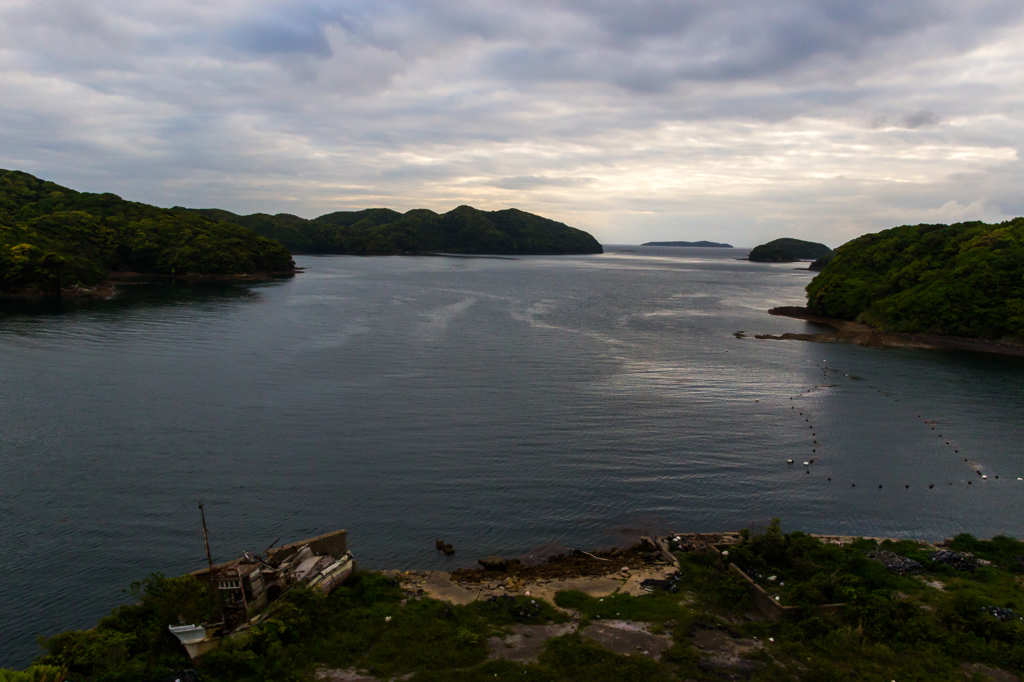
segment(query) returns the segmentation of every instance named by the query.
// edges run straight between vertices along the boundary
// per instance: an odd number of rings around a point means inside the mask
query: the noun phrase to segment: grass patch
[[[680,596],[663,593],[655,593],[637,598],[623,594],[615,594],[602,598],[595,598],[578,591],[570,590],[557,592],[554,603],[560,607],[573,609],[579,612],[584,619],[594,621],[618,619],[661,624],[671,620],[679,622],[689,619],[693,612],[680,606]]]
[[[759,664],[746,672],[754,681],[921,680],[966,680],[961,663],[981,663],[1021,674],[1024,664],[1024,576],[1016,569],[1024,544],[1006,537],[984,542],[958,535],[950,548],[988,563],[976,564],[966,555],[951,564],[916,543],[861,540],[839,548],[801,533],[784,534],[778,524],[730,549],[729,557],[799,608],[777,624],[746,618],[752,607],[746,583],[733,573],[716,570],[704,554],[680,554],[681,592],[595,598],[578,591],[557,592],[555,604],[579,612],[579,626],[615,619],[646,623],[653,634],[672,633],[673,643],[660,660],[614,654],[576,633],[549,640],[535,664],[488,660],[487,638],[508,633],[515,624],[539,625],[566,622],[570,617],[539,598],[498,597],[461,607],[426,598],[409,600],[396,582],[380,574],[358,572],[329,596],[298,588],[276,604],[270,618],[208,654],[201,667],[204,682],[295,682],[313,680],[317,668],[357,668],[383,679],[410,673],[415,681],[533,680],[537,682],[591,680],[721,680],[736,672],[716,670],[708,661],[709,652],[695,649],[692,638],[702,628],[723,631],[715,646],[736,647],[739,637],[763,643],[743,654]],[[140,603],[116,609],[93,630],[68,632],[45,641],[47,652],[37,663],[68,669],[69,682],[164,682],[172,671],[192,667],[183,650],[165,628],[182,614],[199,621],[212,608],[207,588],[191,579],[154,576],[135,586]],[[867,555],[883,550],[920,563],[920,574],[898,575]],[[821,612],[818,603],[845,602],[841,612]],[[883,558],[894,568],[906,564],[887,553]]]
[[[673,679],[669,670],[659,662],[636,656],[622,656],[611,653],[576,634],[571,634],[551,640],[539,658],[540,665],[549,670],[554,675],[554,679],[570,682],[607,682],[627,680],[634,682],[659,682]]]

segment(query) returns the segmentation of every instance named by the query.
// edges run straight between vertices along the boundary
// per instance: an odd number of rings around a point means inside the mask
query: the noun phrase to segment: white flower
[[[728,550],[722,552],[722,556],[728,556],[729,554]]]
[[[768,581],[775,581],[777,578],[777,576],[773,575],[767,578]]]
[[[774,642],[774,638],[770,637],[768,639],[769,642]]]
[[[391,616],[386,616],[384,620],[386,621],[384,622],[390,622],[392,618]]]

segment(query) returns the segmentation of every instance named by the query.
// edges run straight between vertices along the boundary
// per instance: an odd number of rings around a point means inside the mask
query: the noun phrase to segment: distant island
[[[1024,339],[1024,216],[1002,223],[965,222],[951,225],[937,224],[906,225],[859,237],[838,248],[833,258],[807,286],[809,312],[822,317],[859,322],[884,331],[991,339]]]
[[[214,219],[183,209],[165,209],[121,199],[117,195],[78,192],[20,171],[0,170],[0,290],[52,294],[92,287],[108,280],[112,273],[125,272],[149,275],[230,278],[295,272],[294,260],[282,245],[231,222]]]
[[[828,256],[833,252],[827,245],[791,238],[780,238],[758,246],[751,250],[747,259],[756,262],[796,262],[802,260],[810,260],[814,261]]]
[[[293,253],[372,255],[435,253],[522,255],[594,254],[603,252],[602,246],[588,233],[555,221],[516,209],[484,211],[468,206],[460,206],[442,215],[427,209],[416,209],[403,213],[385,208],[335,212],[309,220],[288,214],[264,214],[240,215],[217,209],[194,209],[195,214],[243,226],[262,236],[278,241]]]
[[[695,242],[681,241],[649,242],[642,244],[642,246],[658,246],[681,247],[721,248],[734,248],[732,245],[724,243],[718,243],[704,240]]]

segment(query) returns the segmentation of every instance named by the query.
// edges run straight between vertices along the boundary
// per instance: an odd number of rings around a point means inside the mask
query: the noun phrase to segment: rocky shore
[[[66,632],[44,641],[45,653],[23,679],[29,682],[50,669],[61,674],[55,681],[103,680],[249,682],[270,679],[301,679],[337,682],[435,682],[628,680],[718,682],[732,680],[942,679],[963,682],[1019,682],[1024,660],[1024,543],[1003,535],[983,541],[966,534],[936,542],[782,532],[778,518],[768,528],[723,533],[676,533],[646,538],[624,549],[569,550],[540,561],[485,557],[477,568],[452,571],[356,571],[329,596],[312,589],[295,589],[280,599],[270,616],[190,663],[179,641],[167,632],[167,623],[206,604],[207,590],[195,575],[172,579],[151,575],[137,605],[119,607],[92,629]],[[124,641],[138,643],[126,652]]]
[[[1024,345],[1015,342],[933,335],[885,332],[857,322],[817,316],[805,307],[788,306],[769,309],[768,314],[794,318],[830,327],[832,331],[812,334],[800,333],[786,333],[781,335],[759,334],[754,338],[774,340],[797,340],[824,343],[853,343],[868,347],[916,348],[981,352],[1007,355],[1024,356]]]

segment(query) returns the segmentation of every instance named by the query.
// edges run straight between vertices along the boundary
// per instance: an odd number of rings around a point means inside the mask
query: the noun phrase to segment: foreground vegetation
[[[526,597],[500,598],[459,606],[412,595],[383,575],[363,571],[329,596],[295,589],[267,620],[207,655],[198,672],[207,681],[313,680],[318,668],[359,669],[382,680],[406,674],[416,681],[447,680],[713,680],[728,679],[828,681],[845,680],[982,680],[963,663],[982,664],[1018,674],[1024,669],[1024,579],[1024,543],[1004,537],[982,542],[968,535],[958,536],[942,554],[916,543],[863,540],[839,547],[800,533],[784,534],[777,523],[760,533],[750,534],[727,555],[785,604],[796,607],[783,622],[769,623],[754,614],[747,584],[731,571],[717,570],[704,552],[680,553],[679,593],[660,590],[640,598],[617,594],[600,600],[575,591],[557,592],[554,605]],[[117,608],[93,630],[67,632],[43,641],[46,652],[37,663],[66,671],[70,681],[161,680],[192,665],[166,625],[199,621],[212,615],[215,606],[206,586],[191,577],[169,579],[153,576],[133,588],[140,603]],[[511,626],[577,622],[579,630],[612,618],[644,622],[650,632],[672,638],[660,659],[613,654],[576,631],[549,639],[535,662],[522,663],[488,659],[488,637],[508,633]],[[725,634],[728,641],[756,643],[736,663],[723,666],[694,644],[694,634],[708,631]],[[845,603],[838,611],[821,611],[818,604]]]
[[[214,219],[236,223],[283,244],[294,253],[373,255],[440,252],[472,254],[579,254],[602,253],[602,247],[590,234],[555,221],[515,209],[483,211],[467,206],[461,206],[442,215],[426,209],[417,209],[403,213],[383,208],[336,212],[310,220],[287,214],[270,215],[258,214],[243,216],[217,209],[201,209],[196,212]]]
[[[807,287],[809,309],[818,315],[862,322],[889,332],[909,332],[995,339],[1006,337],[1024,338],[1024,217],[997,224],[971,222],[948,225],[907,225],[860,237],[838,248],[833,259]]]

